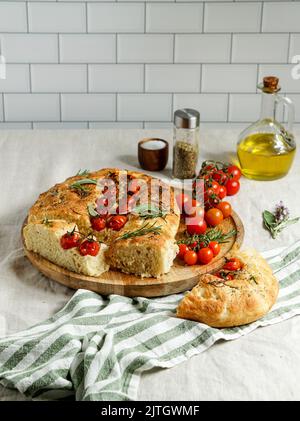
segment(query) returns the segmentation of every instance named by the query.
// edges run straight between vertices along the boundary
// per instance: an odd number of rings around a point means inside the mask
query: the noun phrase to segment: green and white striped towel
[[[258,327],[274,324],[287,319],[300,313],[300,241],[291,247],[280,252],[275,251],[264,254],[272,266],[280,283],[280,292],[278,300],[272,311],[260,320],[251,324],[235,328],[215,329],[203,324],[176,318],[174,314],[177,305],[183,294],[154,299],[138,298],[133,299],[115,295],[104,298],[95,293],[83,290],[78,290],[63,309],[48,320],[22,332],[0,339],[0,379],[3,386],[17,389],[26,395],[35,398],[59,399],[74,394],[77,400],[136,400],[139,381],[141,373],[154,367],[170,368],[197,354],[203,352],[219,340],[232,340],[251,332]]]

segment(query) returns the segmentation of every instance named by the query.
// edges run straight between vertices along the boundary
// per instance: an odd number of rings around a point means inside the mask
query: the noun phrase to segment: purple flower
[[[281,200],[276,206],[275,209],[274,217],[275,215],[275,220],[278,224],[279,223],[288,219],[289,217],[289,211],[287,207],[286,208]]]

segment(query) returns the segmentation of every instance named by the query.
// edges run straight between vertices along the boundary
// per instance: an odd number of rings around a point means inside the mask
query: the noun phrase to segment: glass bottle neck
[[[276,96],[275,94],[267,93],[262,92],[261,112],[261,119],[271,119],[275,120],[276,108],[277,103],[276,102]]]

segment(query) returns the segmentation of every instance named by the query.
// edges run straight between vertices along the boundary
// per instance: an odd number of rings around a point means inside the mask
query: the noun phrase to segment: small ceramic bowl
[[[139,141],[138,146],[138,158],[141,168],[148,171],[159,171],[163,170],[166,166],[168,161],[169,147],[167,140],[156,138],[146,138]]]

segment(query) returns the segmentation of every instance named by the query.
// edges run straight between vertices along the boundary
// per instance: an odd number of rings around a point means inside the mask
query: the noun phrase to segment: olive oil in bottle
[[[249,178],[260,180],[272,180],[280,178],[287,174],[292,164],[294,158],[296,147],[294,138],[291,132],[293,123],[294,109],[293,105],[289,99],[276,94],[280,89],[278,86],[278,78],[270,76],[265,78],[263,84],[258,86],[262,91],[262,104],[261,119],[244,130],[240,136],[237,149],[237,153],[243,174]],[[275,119],[276,107],[278,102],[283,102],[288,109],[288,131]]]

